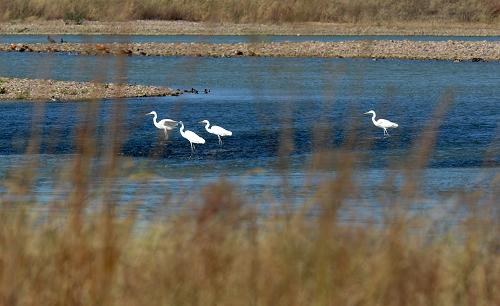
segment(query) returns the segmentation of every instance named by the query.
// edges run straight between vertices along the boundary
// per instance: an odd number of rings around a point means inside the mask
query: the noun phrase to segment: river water
[[[489,190],[491,181],[498,173],[500,162],[499,128],[500,116],[500,62],[467,62],[348,59],[282,58],[214,58],[79,56],[68,54],[38,54],[0,53],[0,76],[86,81],[93,80],[167,86],[182,89],[211,89],[209,94],[184,94],[178,97],[133,98],[116,101],[35,103],[23,101],[8,101],[0,103],[0,115],[3,127],[0,131],[0,177],[9,178],[13,169],[20,169],[35,157],[40,161],[34,192],[36,199],[43,203],[65,195],[67,190],[60,188],[60,176],[73,159],[78,141],[78,130],[87,120],[84,115],[89,108],[95,109],[96,115],[91,118],[97,129],[95,140],[98,151],[105,151],[109,141],[105,136],[111,121],[121,130],[119,155],[125,162],[121,179],[113,185],[121,200],[126,202],[139,192],[147,201],[146,210],[152,212],[164,202],[166,194],[178,199],[179,204],[197,196],[204,186],[223,177],[236,185],[243,194],[262,203],[283,199],[296,203],[311,195],[310,186],[336,176],[339,163],[314,164],[314,152],[347,148],[355,158],[356,169],[354,179],[360,187],[358,203],[364,203],[359,211],[369,215],[380,208],[380,190],[388,177],[400,177],[399,169],[415,164],[413,152],[419,149],[419,140],[436,132],[435,146],[423,172],[422,188],[422,202],[434,206],[453,197],[454,191],[473,190]],[[206,145],[199,145],[192,155],[189,144],[175,129],[167,142],[145,114],[156,109],[160,117],[183,121],[187,128],[207,139]],[[233,132],[220,147],[215,136],[206,133],[198,121],[206,119]],[[369,116],[362,113],[374,109],[379,117],[399,123],[399,128],[390,130],[391,137],[383,137],[382,130],[373,126]],[[450,102],[437,130],[428,130],[433,115],[443,99]],[[41,136],[39,148],[34,155],[26,155],[33,132]],[[135,178],[144,172],[154,174],[147,184],[137,182]],[[284,192],[284,181],[292,192]],[[239,37],[216,37],[211,39],[231,39]],[[96,189],[101,181],[96,177]],[[401,184],[396,181],[396,193]]]

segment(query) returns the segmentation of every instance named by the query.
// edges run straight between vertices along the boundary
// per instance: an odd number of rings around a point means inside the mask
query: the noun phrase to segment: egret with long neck
[[[205,140],[199,136],[195,133],[189,130],[184,131],[184,126],[182,121],[180,121],[177,123],[181,125],[180,132],[181,136],[186,139],[190,142],[192,154],[194,152],[195,147],[194,144],[205,144]]]
[[[222,142],[221,137],[230,136],[232,136],[232,132],[225,129],[219,126],[213,125],[210,128],[210,123],[208,120],[205,120],[198,122],[206,125],[205,126],[206,131],[217,136],[219,140],[219,145],[222,145]]]
[[[387,131],[388,128],[397,128],[398,126],[398,124],[397,124],[385,119],[381,119],[375,120],[376,116],[376,114],[374,110],[371,110],[363,114],[372,114],[372,121],[374,125],[383,129],[384,131],[384,137],[385,135],[389,136],[389,134]]]
[[[152,111],[149,113],[145,115],[153,115],[153,124],[159,129],[163,130],[165,135],[165,138],[168,139],[168,132],[173,129],[177,126],[177,121],[175,121],[171,119],[163,119],[159,121],[157,121],[157,116],[158,118],[156,111]]]

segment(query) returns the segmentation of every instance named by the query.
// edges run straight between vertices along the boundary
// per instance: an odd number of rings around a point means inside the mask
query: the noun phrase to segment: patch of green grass
[[[26,100],[30,98],[30,94],[29,91],[25,90],[23,91],[22,91],[16,94],[15,98],[21,100]]]
[[[79,93],[84,91],[81,91],[74,89],[62,89],[60,92],[61,94],[66,95],[76,95],[81,94]]]

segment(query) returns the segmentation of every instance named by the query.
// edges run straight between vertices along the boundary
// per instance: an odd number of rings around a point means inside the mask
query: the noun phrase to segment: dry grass
[[[54,214],[43,226],[35,223],[24,209],[2,213],[0,227],[0,304],[6,305],[50,305],[360,305],[451,305],[499,305],[500,264],[498,220],[482,214],[472,216],[449,232],[443,232],[435,236],[419,221],[401,215],[382,226],[355,226],[338,223],[336,216],[338,205],[332,190],[339,190],[344,183],[331,182],[322,189],[330,193],[322,196],[320,202],[327,208],[320,216],[312,219],[300,213],[287,216],[258,218],[254,210],[243,205],[231,187],[224,183],[208,186],[200,209],[193,215],[180,215],[147,226],[137,233],[133,233],[134,216],[119,218],[109,208],[83,219],[75,212],[63,217]]]
[[[303,0],[259,0],[253,1],[231,0],[86,0],[79,1],[59,0],[13,0],[0,2],[0,20],[9,20],[29,18],[60,19],[72,20],[78,22],[84,19],[95,20],[116,20],[149,19],[204,21],[259,23],[301,22],[309,21],[332,22],[376,22],[440,19],[447,21],[472,22],[491,22],[498,19],[500,12],[500,6],[496,0],[351,0],[319,0],[314,2]]]

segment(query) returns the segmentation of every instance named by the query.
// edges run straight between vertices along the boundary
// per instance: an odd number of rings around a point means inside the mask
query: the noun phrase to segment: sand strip
[[[63,101],[101,99],[136,97],[165,96],[178,95],[182,92],[164,87],[147,86],[139,85],[124,85],[87,82],[59,81],[53,80],[31,79],[7,78],[0,78],[0,100],[30,100]]]

